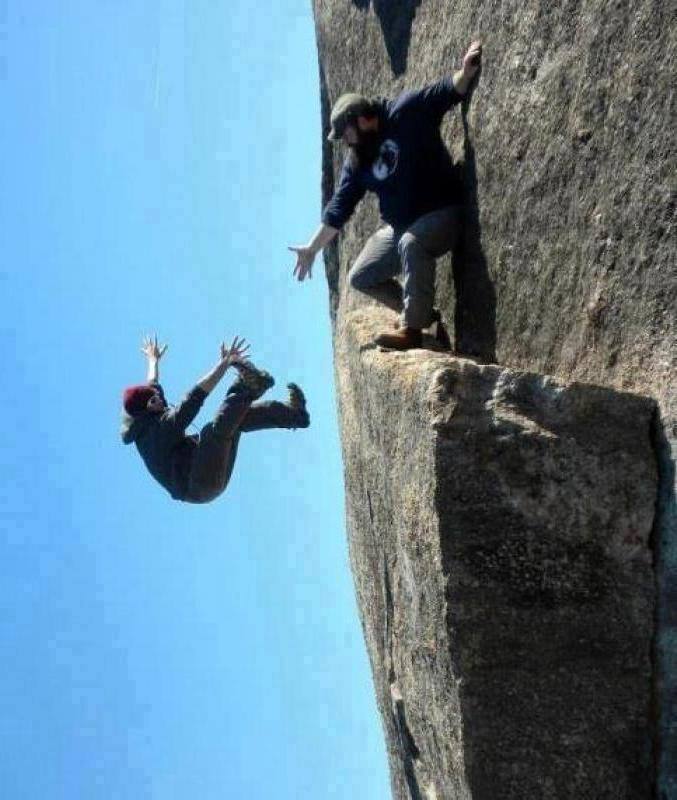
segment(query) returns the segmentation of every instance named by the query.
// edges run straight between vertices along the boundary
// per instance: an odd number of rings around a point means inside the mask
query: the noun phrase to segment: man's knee
[[[412,252],[416,251],[436,259],[453,249],[459,237],[460,225],[459,221],[461,209],[457,206],[450,206],[424,216],[415,221],[400,239],[400,256],[402,257],[403,250]]]
[[[412,252],[419,251],[422,249],[421,243],[413,233],[407,230],[400,238],[398,242],[398,253],[401,259],[403,259]]]
[[[349,273],[348,277],[348,281],[351,288],[358,291],[365,291],[373,285],[373,281],[370,277],[368,267],[362,264],[359,261],[354,264]]]

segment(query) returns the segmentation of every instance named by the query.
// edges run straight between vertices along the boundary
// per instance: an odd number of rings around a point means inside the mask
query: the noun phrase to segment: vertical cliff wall
[[[423,351],[382,353],[369,345],[375,328],[393,323],[387,314],[346,289],[345,272],[378,221],[374,205],[365,202],[327,257],[345,469],[351,561],[390,757],[395,798],[677,798],[677,554],[674,503],[674,448],[677,441],[675,207],[675,71],[677,3],[652,1],[476,2],[429,0],[314,0],[325,134],[330,104],[345,90],[388,96],[454,71],[469,40],[480,35],[486,48],[482,73],[469,103],[448,115],[443,131],[466,188],[463,247],[438,265],[438,298],[461,349],[477,353],[477,363]],[[323,195],[330,196],[342,154],[324,144]]]

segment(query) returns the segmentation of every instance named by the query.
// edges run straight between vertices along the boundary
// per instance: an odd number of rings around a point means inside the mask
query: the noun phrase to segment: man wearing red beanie
[[[208,503],[224,491],[232,474],[240,433],[275,428],[307,428],[310,423],[303,392],[296,384],[289,384],[289,397],[287,403],[275,402],[255,403],[274,384],[274,380],[267,372],[256,369],[246,358],[249,347],[244,340],[236,337],[230,347],[221,344],[219,361],[196,385],[177,406],[168,406],[159,379],[159,362],[168,346],[158,346],[157,336],[144,338],[142,350],[147,359],[147,383],[127,387],[122,394],[124,411],[121,435],[125,445],[134,442],[149,472],[175,499],[193,503]],[[188,435],[184,432],[197,415],[205,399],[232,365],[239,373],[239,377],[230,388],[214,419],[203,427],[199,434]]]

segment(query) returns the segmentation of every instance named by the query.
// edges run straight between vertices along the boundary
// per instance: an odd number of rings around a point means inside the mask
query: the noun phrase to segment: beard
[[[379,154],[381,144],[383,140],[382,134],[378,131],[365,131],[367,132],[358,131],[359,140],[357,144],[350,146],[361,168],[369,168]]]

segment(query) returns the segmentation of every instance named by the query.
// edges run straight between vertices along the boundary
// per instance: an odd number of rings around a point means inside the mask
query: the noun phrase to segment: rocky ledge
[[[657,484],[656,461],[650,437],[655,402],[643,397],[594,386],[560,383],[544,376],[452,358],[446,354],[417,350],[403,354],[379,350],[371,344],[376,329],[392,323],[387,313],[354,311],[344,319],[337,340],[351,563],[389,749],[394,793],[397,798],[499,800],[533,798],[651,798],[654,676],[652,658],[655,584],[652,543]]]

